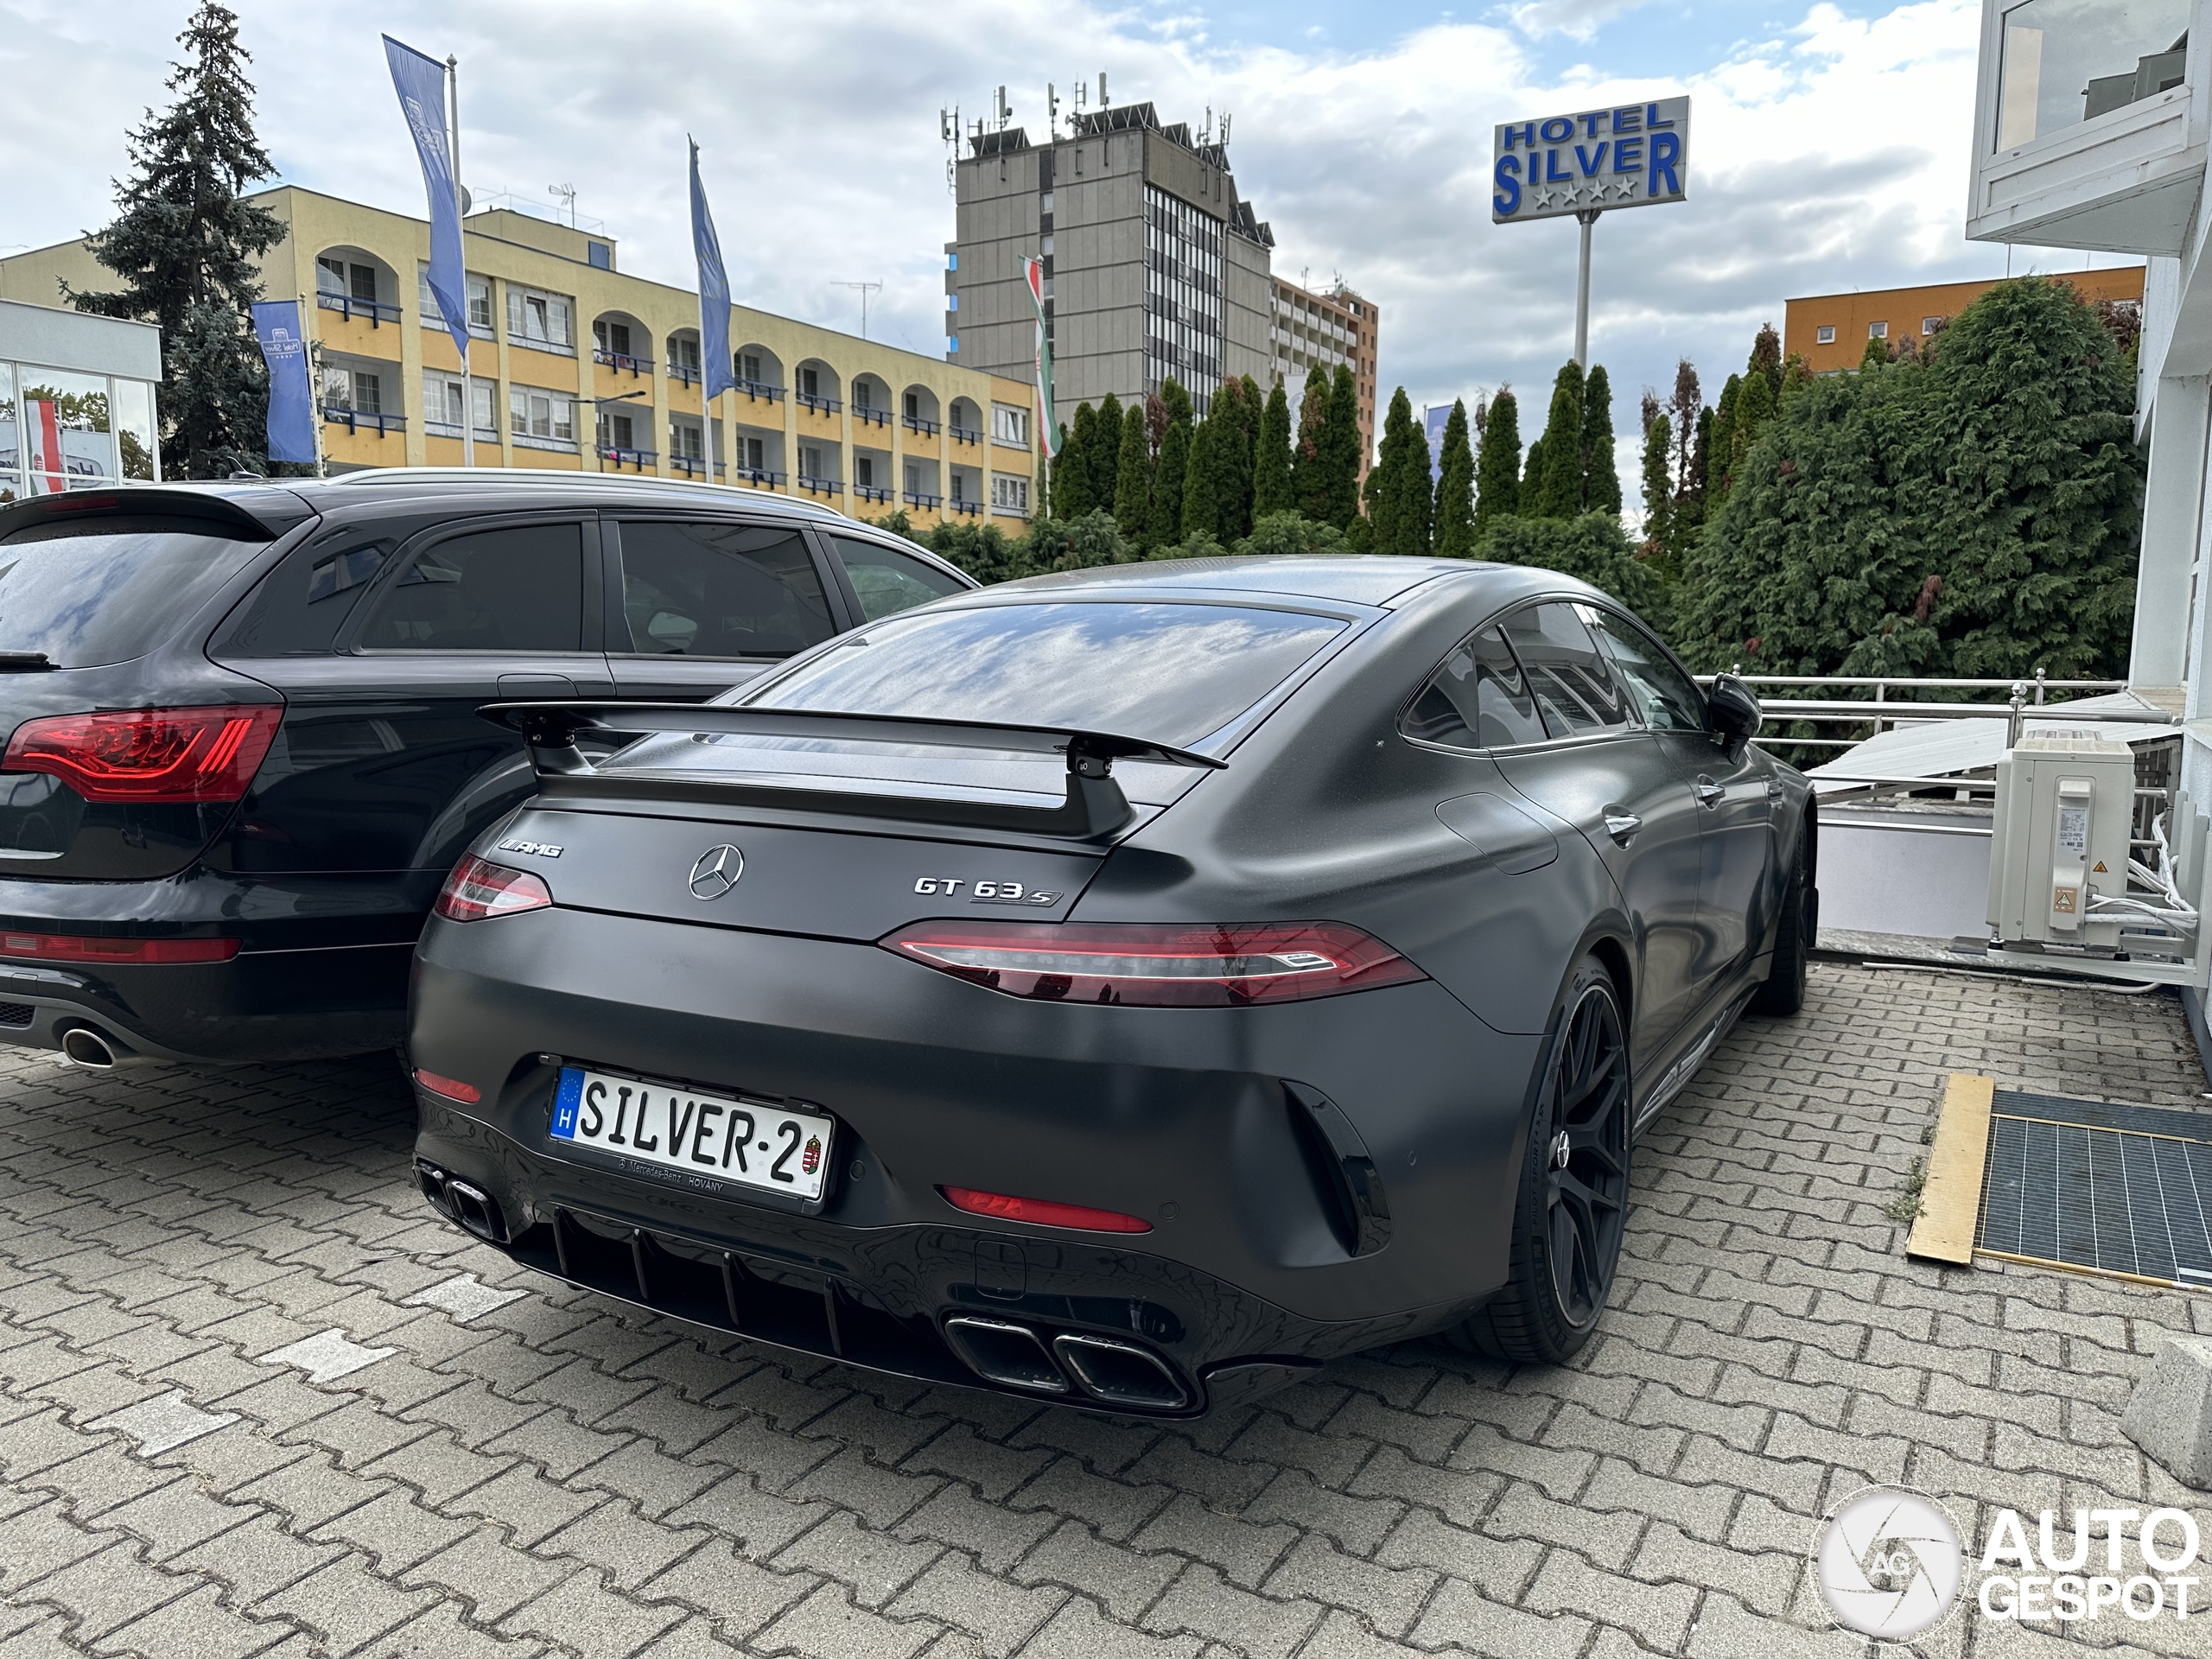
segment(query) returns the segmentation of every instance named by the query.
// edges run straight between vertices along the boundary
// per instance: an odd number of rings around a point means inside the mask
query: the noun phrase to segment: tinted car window
[[[1703,702],[1694,683],[1675,666],[1656,640],[1628,620],[1594,607],[1580,607],[1580,611],[1625,683],[1648,727],[1655,730],[1702,730],[1706,725]]]
[[[1486,749],[1544,741],[1548,734],[1522,671],[1497,629],[1484,629],[1455,649],[1440,667],[1407,714],[1402,728],[1408,736],[1452,747]]]
[[[253,658],[325,653],[332,649],[339,630],[394,550],[392,542],[356,531],[334,540],[327,537],[296,550],[262,580],[212,647],[216,654]]]
[[[620,525],[624,619],[629,639],[626,647],[618,635],[609,648],[641,653],[726,658],[788,655],[829,637],[836,631],[818,575],[804,538],[796,530],[734,523],[632,521]]]
[[[0,543],[0,651],[43,653],[57,667],[95,666],[136,659],[161,644],[183,618],[265,546],[200,533],[105,518],[79,524],[36,525],[17,531]]]
[[[1573,607],[1565,602],[1548,602],[1519,610],[1504,620],[1504,632],[1525,671],[1548,728],[1553,737],[1585,736],[1633,728],[1637,722],[1624,690]]]
[[[1161,603],[1067,602],[996,605],[918,614],[868,626],[764,686],[743,688],[731,701],[770,707],[1056,725],[1106,731],[1179,745],[1194,742],[1229,723],[1303,664],[1347,625],[1309,613],[1217,605]]]
[[[378,597],[358,639],[361,648],[471,652],[494,651],[573,652],[582,650],[583,571],[581,526],[570,524],[486,530],[443,540],[412,554],[398,579]]]
[[[874,543],[841,537],[832,538],[832,543],[844,568],[866,620],[872,621],[949,594],[966,590],[963,583],[920,559]]]

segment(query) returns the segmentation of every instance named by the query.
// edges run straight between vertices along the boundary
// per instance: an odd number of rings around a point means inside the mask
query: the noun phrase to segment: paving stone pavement
[[[904,1385],[640,1315],[532,1278],[434,1217],[407,1178],[413,1112],[391,1058],[229,1071],[144,1070],[96,1078],[18,1050],[0,1057],[0,1659],[73,1652],[165,1659],[732,1655],[949,1659],[1357,1659],[1406,1652],[1546,1656],[1853,1654],[1865,1647],[1827,1628],[1803,1564],[1815,1517],[1870,1480],[1904,1480],[1936,1492],[1978,1538],[1994,1508],[2201,1506],[2120,1437],[2118,1414],[2164,1330],[2212,1332],[2212,1300],[2024,1268],[1940,1270],[1905,1262],[1895,1203],[1951,1069],[1987,1070],[2006,1085],[2204,1109],[2202,1071],[2171,999],[1822,963],[1798,1020],[1745,1022],[1639,1147],[1629,1251],[1601,1337],[1568,1369],[1515,1370],[1417,1342],[1339,1363],[1290,1393],[1192,1425],[1136,1426],[979,1394]],[[2139,1626],[2111,1618],[2073,1631],[1954,1620],[1934,1641],[1941,1652],[2029,1656],[2080,1642],[2165,1652],[2212,1651],[2212,1618]]]

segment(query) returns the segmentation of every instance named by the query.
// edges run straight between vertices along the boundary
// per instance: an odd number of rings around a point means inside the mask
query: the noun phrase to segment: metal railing
[[[762,468],[739,467],[734,476],[758,487],[772,489],[785,482],[786,474],[783,472]]]
[[[404,416],[326,404],[321,408],[322,417],[326,423],[344,425],[351,435],[364,427],[373,429],[380,437],[388,432],[405,430]]]
[[[325,291],[317,293],[318,308],[337,311],[348,321],[356,316],[365,316],[372,323],[372,327],[380,327],[385,321],[397,324],[402,321],[402,308],[397,305],[343,294]]]
[[[1764,747],[1849,750],[1872,735],[1904,726],[1945,720],[2007,718],[2008,744],[2016,743],[2024,719],[2088,718],[2120,723],[2175,724],[2175,717],[2151,710],[2074,710],[2071,698],[2054,703],[2047,699],[2052,691],[2101,695],[2127,690],[2122,680],[2053,680],[2038,671],[2033,678],[1737,675],[1755,693],[1761,687],[1823,689],[1872,688],[1872,696],[1860,698],[1760,698],[1770,724],[1803,723],[1821,727],[1866,727],[1868,730],[1848,736],[1786,735],[1777,731],[1764,732],[1758,740]],[[1993,693],[1990,702],[1926,702],[1895,694],[1934,690]],[[1710,686],[1715,676],[1697,676],[1699,683]]]
[[[935,510],[942,505],[943,499],[940,495],[909,491],[903,495],[906,505]]]
[[[626,372],[633,376],[651,376],[654,368],[654,360],[649,358],[598,348],[592,354],[594,364],[608,366],[620,372]]]
[[[642,471],[646,465],[657,461],[657,451],[651,449],[627,448],[612,445],[601,445],[597,452],[602,460],[613,461],[617,470],[626,465],[638,471]]]
[[[851,411],[854,419],[862,423],[872,423],[879,427],[887,427],[891,412],[887,409],[855,404]]]
[[[980,444],[985,434],[979,429],[969,429],[955,424],[948,424],[944,429],[957,442]]]
[[[959,498],[956,498],[949,503],[950,510],[955,513],[970,516],[980,516],[984,511],[983,504],[976,500]]]
[[[913,415],[902,416],[902,423],[906,429],[925,435],[934,435],[940,429],[940,423],[927,417]]]
[[[800,473],[798,476],[798,485],[810,493],[836,494],[844,488],[842,480]]]
[[[892,489],[856,483],[853,487],[853,493],[862,499],[887,505],[895,500],[896,492]]]
[[[668,375],[687,389],[702,379],[701,371],[695,365],[677,361],[671,361],[668,365]]]
[[[741,378],[734,382],[734,388],[753,399],[767,401],[772,404],[779,398],[789,395],[785,388],[768,383]],[[803,403],[817,402],[802,395],[801,399]],[[830,407],[836,407],[833,400]]]
[[[837,413],[843,407],[840,399],[801,392],[796,395],[799,404],[825,416]]]

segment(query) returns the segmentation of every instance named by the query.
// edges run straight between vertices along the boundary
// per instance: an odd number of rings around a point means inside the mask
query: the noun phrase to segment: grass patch
[[[1910,1224],[1916,1220],[1921,1213],[1923,1196],[1928,1176],[1924,1160],[1916,1157],[1912,1161],[1898,1195],[1885,1206],[1884,1213],[1894,1222]]]

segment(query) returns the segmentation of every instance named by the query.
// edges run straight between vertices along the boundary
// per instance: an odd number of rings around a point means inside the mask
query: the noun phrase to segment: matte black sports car
[[[418,949],[410,1023],[422,1187],[446,1215],[548,1274],[697,1322],[880,1370],[1128,1412],[1189,1414],[1284,1383],[1335,1355],[1431,1332],[1527,1362],[1572,1355],[1600,1318],[1619,1254],[1636,1139],[1743,1010],[1795,1012],[1815,922],[1815,815],[1803,779],[1751,746],[1758,705],[1727,677],[1705,694],[1650,633],[1593,588],[1543,571],[1446,561],[1306,557],[1135,564],[1037,579],[948,598],[832,640],[705,707],[531,702],[486,710],[529,739],[542,790],[456,870]],[[613,734],[637,741],[594,764],[577,747]]]

